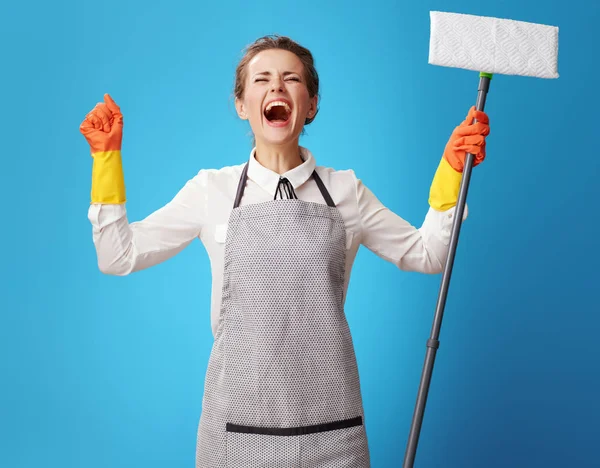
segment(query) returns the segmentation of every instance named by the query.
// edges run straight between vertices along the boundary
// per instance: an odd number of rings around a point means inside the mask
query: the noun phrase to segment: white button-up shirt
[[[107,274],[123,276],[158,264],[176,255],[197,238],[201,240],[209,256],[212,274],[211,325],[214,336],[219,321],[225,245],[228,219],[233,206],[244,164],[214,169],[203,169],[185,184],[170,202],[142,220],[130,223],[127,217],[125,204],[91,204],[88,212],[100,270]],[[299,200],[326,203],[311,174],[315,169],[327,188],[345,223],[347,234],[344,299],[347,291],[352,266],[358,249],[361,244],[383,259],[393,263],[403,270],[434,274],[441,272],[448,254],[450,234],[455,207],[442,213],[430,208],[421,227],[417,228],[384,206],[351,170],[337,170],[316,165],[315,159],[308,149],[300,147],[303,163],[281,175],[261,165],[254,157],[256,148],[251,151],[248,163],[248,178],[241,205],[273,200],[280,177],[286,177],[291,183]]]

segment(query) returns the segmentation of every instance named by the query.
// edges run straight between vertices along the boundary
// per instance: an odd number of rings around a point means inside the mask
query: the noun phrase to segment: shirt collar
[[[300,155],[304,162],[300,165],[288,171],[281,175],[267,168],[259,163],[255,158],[256,146],[251,150],[248,166],[247,176],[258,184],[262,188],[269,193],[274,195],[281,176],[287,178],[295,189],[305,183],[311,176],[316,166],[316,162],[313,156],[309,150],[303,147],[299,147],[300,151]]]

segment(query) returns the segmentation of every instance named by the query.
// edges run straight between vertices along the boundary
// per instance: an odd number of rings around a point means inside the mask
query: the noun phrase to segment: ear
[[[317,111],[318,97],[316,94],[314,97],[310,99],[309,104],[309,109],[307,115],[308,118],[313,118],[316,114]]]
[[[235,105],[237,113],[240,118],[244,120],[247,120],[248,118],[243,102],[238,98],[235,98]]]

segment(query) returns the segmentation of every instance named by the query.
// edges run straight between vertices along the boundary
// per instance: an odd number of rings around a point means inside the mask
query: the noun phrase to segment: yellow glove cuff
[[[455,206],[457,202],[462,177],[462,173],[454,170],[443,156],[434,177],[430,189],[429,205],[434,209],[438,211],[445,211]]]
[[[92,154],[93,160],[92,178],[91,199],[91,203],[114,204],[121,204],[126,202],[124,178],[122,166],[121,154],[120,150],[113,151],[99,152]]]

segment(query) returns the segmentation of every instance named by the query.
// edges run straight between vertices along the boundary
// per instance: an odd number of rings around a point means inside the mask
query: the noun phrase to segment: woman
[[[286,37],[267,36],[249,46],[236,71],[235,103],[238,116],[249,121],[256,142],[247,164],[202,170],[178,192],[171,202],[143,220],[128,224],[125,207],[125,187],[121,163],[122,113],[108,94],[86,117],[80,128],[90,145],[93,158],[91,202],[89,214],[101,272],[123,276],[167,260],[199,237],[209,253],[213,276],[211,322],[215,341],[209,359],[197,440],[196,467],[370,467],[369,454],[358,373],[352,340],[344,312],[344,301],[353,262],[360,243],[401,269],[429,273],[441,272],[448,250],[448,241],[466,150],[476,154],[475,165],[485,158],[485,137],[489,132],[487,115],[471,108],[467,120],[453,131],[431,185],[428,214],[419,230],[383,206],[351,170],[338,171],[317,165],[311,152],[298,145],[304,126],[312,122],[318,111],[318,77],[310,51]]]

